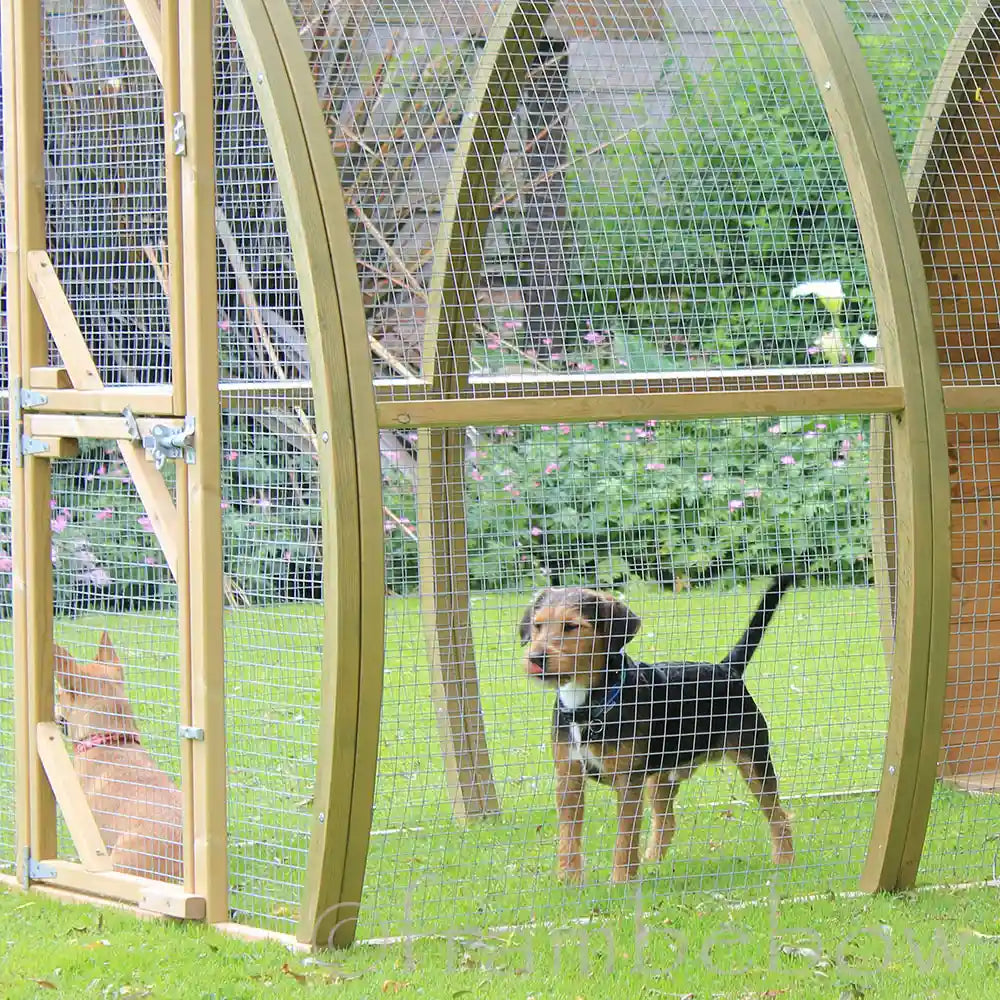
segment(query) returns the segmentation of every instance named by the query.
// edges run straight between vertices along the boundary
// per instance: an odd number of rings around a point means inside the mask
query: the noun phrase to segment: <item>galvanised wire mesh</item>
[[[43,4],[47,248],[102,378],[108,384],[166,384],[171,378],[167,294],[163,105],[162,89],[129,16],[121,4],[97,2],[81,5]],[[116,442],[82,440],[80,458],[52,463],[51,519],[55,639],[67,652],[56,661],[69,697],[58,695],[57,713],[69,719],[71,737],[80,743],[85,735],[136,734],[147,756],[136,753],[133,766],[116,772],[122,781],[109,793],[89,800],[100,828],[107,831],[130,825],[147,807],[162,806],[160,835],[137,849],[136,870],[179,881],[179,792],[168,784],[179,779],[177,609],[177,588],[148,514]],[[115,715],[93,673],[120,670],[132,717]],[[68,830],[61,826],[60,850],[63,857],[74,856]],[[84,753],[75,760],[80,773],[93,766]],[[164,472],[171,495],[173,474],[169,463]],[[62,363],[54,347],[50,353],[53,363]]]
[[[481,275],[476,291],[470,369],[484,396],[560,394],[574,378],[595,393],[633,392],[623,374],[662,389],[709,385],[708,374],[748,367],[801,369],[826,363],[859,364],[870,360],[858,336],[875,328],[861,245],[840,161],[817,88],[778,3],[667,4],[660,13],[642,2],[556,9],[510,118],[485,246],[463,246]],[[361,6],[314,3],[300,16],[303,41],[311,58],[339,160],[362,278],[377,378],[392,383],[392,397],[406,399],[408,378],[431,369],[423,357],[433,252],[463,113],[493,15],[491,6],[391,3]],[[848,330],[829,330],[829,316],[818,302],[789,294],[803,281],[838,277],[845,283]],[[445,336],[438,346],[440,364],[452,360],[455,344]],[[775,384],[797,384],[791,370]],[[855,370],[857,381],[880,377]]]
[[[226,599],[227,742],[229,757],[229,842],[231,905],[234,919],[286,931],[294,931],[304,879],[316,762],[322,634],[320,488],[308,353],[296,277],[276,174],[254,91],[224,10],[216,28],[216,66],[219,316],[222,375],[228,386],[223,399],[223,510]]]
[[[433,700],[410,530],[418,527],[414,481],[386,463],[386,505],[400,516],[386,525],[390,590],[382,738],[372,843],[362,916],[364,937],[586,916],[617,898],[605,886],[612,867],[617,820],[612,792],[587,783],[584,840],[590,882],[580,892],[559,887],[555,877],[557,832],[551,740],[555,688],[541,689],[522,657],[537,646],[519,647],[518,624],[537,587],[595,586],[615,594],[643,620],[627,651],[636,661],[719,660],[737,641],[771,573],[800,571],[746,673],[748,687],[767,720],[782,800],[790,813],[797,861],[790,867],[772,865],[766,824],[734,768],[708,764],[680,787],[676,837],[659,864],[643,863],[642,878],[654,901],[688,891],[760,895],[770,883],[802,891],[854,887],[865,850],[882,765],[889,682],[877,608],[886,595],[872,585],[867,419],[830,417],[477,428],[466,455],[471,612],[475,662],[493,780],[501,803],[501,817],[464,826],[455,821],[443,768]],[[707,685],[687,706],[692,719],[710,711]]]
[[[134,769],[121,773],[112,793],[89,801],[99,826],[111,830],[127,816],[130,824],[146,808],[168,801],[159,787],[161,771],[176,784],[180,777],[179,714],[176,586],[153,527],[116,444],[112,442],[82,442],[81,458],[54,462],[51,517],[55,628],[54,637],[70,658],[55,657],[59,685],[72,696],[56,695],[56,713],[70,722],[69,738],[82,745],[87,735],[136,733],[149,758],[133,757]],[[158,837],[142,847],[144,871],[172,881],[179,881],[179,816],[169,813]],[[120,717],[95,674],[114,670],[118,661],[131,713]],[[68,829],[61,823],[60,852],[65,857],[75,856]],[[86,751],[77,748],[77,769],[83,773],[96,766],[86,761]],[[104,632],[110,640],[113,654],[101,650]],[[86,728],[74,731],[74,722]]]
[[[170,379],[169,319],[166,292],[166,217],[164,171],[164,137],[161,87],[127,11],[120,2],[95,2],[81,6],[49,1],[43,4],[45,40],[45,150],[49,174],[46,187],[47,249],[101,374],[107,383],[164,383]]]
[[[998,385],[997,311],[997,237],[1000,215],[996,197],[999,120],[995,108],[1000,85],[1000,11],[991,3],[954,4],[941,1],[913,14],[932,38],[937,25],[952,26],[967,5],[962,23],[963,43],[969,42],[968,58],[954,45],[948,57],[948,75],[939,81],[937,98],[944,98],[941,88],[953,88],[939,120],[928,119],[915,145],[910,174],[937,338],[947,408],[950,387],[994,387]],[[995,623],[999,558],[996,548],[997,447],[1000,442],[1000,418],[995,412],[949,413],[946,423],[951,482],[952,572],[951,637],[939,773],[921,875],[931,881],[977,881],[996,877],[996,838],[1000,831],[998,725],[1000,702],[995,666],[998,644]]]

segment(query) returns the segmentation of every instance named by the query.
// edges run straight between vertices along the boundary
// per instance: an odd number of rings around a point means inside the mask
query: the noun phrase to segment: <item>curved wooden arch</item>
[[[862,885],[866,890],[893,890],[913,885],[921,854],[936,772],[948,640],[949,572],[949,502],[943,401],[920,251],[887,122],[862,54],[842,7],[823,0],[785,0],[785,5],[821,89],[847,177],[865,249],[880,328],[880,344],[889,380],[903,388],[904,406],[892,427],[893,499],[897,538],[894,549],[895,613],[891,704],[884,767]]]
[[[958,29],[934,87],[907,180],[918,237],[923,250],[945,391],[954,537],[951,555],[953,640],[950,650],[939,766],[943,780],[963,790],[1000,791],[1000,686],[995,671],[1000,639],[991,623],[1000,596],[995,569],[1000,560],[995,498],[1000,486],[996,470],[1000,455],[1000,395],[995,378],[1000,359],[997,337],[996,276],[1000,271],[1000,252],[995,235],[1000,219],[1000,204],[996,192],[1000,176],[1000,120],[996,107],[1000,89],[1000,4],[995,0],[974,0]]]
[[[320,728],[309,857],[297,936],[303,943],[345,945],[353,939],[364,876],[374,792],[384,648],[384,579],[378,434],[360,285],[337,168],[309,66],[292,16],[285,0],[227,0],[229,15],[255,88],[282,194],[300,289],[311,363],[321,481],[324,542],[324,636]]]
[[[876,511],[889,501],[898,536],[891,553],[894,597],[892,699],[884,769],[862,884],[871,891],[912,885],[921,854],[936,770],[948,639],[949,521],[943,405],[928,299],[915,231],[886,120],[858,43],[841,7],[821,0],[784,0],[784,5],[821,90],[845,170],[866,252],[881,331],[881,348],[890,387],[902,392],[902,409],[895,412],[893,427],[883,430],[884,462],[892,462],[892,486],[884,482]],[[490,39],[492,63],[484,58],[456,158],[439,238],[424,352],[426,398],[464,402],[469,395],[468,334],[482,259],[489,196],[496,184],[496,166],[515,93],[527,74],[531,55],[550,8],[527,0],[509,0],[501,8]],[[450,432],[424,430],[421,450],[451,472],[437,474],[450,485],[438,495],[457,497],[461,474],[458,442],[433,439]],[[460,426],[458,406],[452,422],[443,405],[436,407],[438,426]],[[591,419],[603,418],[600,397],[593,397]],[[733,416],[753,413],[745,400]],[[457,601],[452,577],[449,607]],[[427,590],[435,577],[427,573]]]

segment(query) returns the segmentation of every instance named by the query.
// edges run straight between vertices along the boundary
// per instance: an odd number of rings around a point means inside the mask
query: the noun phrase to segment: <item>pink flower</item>
[[[586,372],[591,372],[596,371],[596,367],[592,362],[582,361],[578,362],[576,366],[578,370]]]
[[[602,333],[594,331],[584,335],[583,340],[591,344],[598,345],[606,342],[606,336]]]
[[[646,464],[645,469],[648,471],[660,471],[666,468],[665,464],[660,462],[651,462]]]
[[[780,424],[776,424],[768,427],[768,432],[772,434],[781,434],[781,429]]]
[[[51,519],[50,523],[51,529],[54,533],[63,533],[69,522],[69,518],[64,513],[60,513],[57,517]]]
[[[753,499],[759,499],[762,494],[760,488],[754,488],[746,491],[746,497]]]
[[[571,430],[570,426],[568,424],[560,423],[557,428],[559,435],[566,435],[570,434]]]
[[[114,513],[112,508],[105,507],[95,513],[95,517],[97,520],[104,521],[109,520],[113,517]]]
[[[542,343],[547,346],[551,346],[554,342],[552,337],[546,337],[542,339]]]
[[[782,465],[790,466],[795,465],[796,461],[794,457],[790,455],[784,455],[780,460]]]
[[[531,535],[537,537],[543,535],[542,529],[537,526],[532,526],[530,530]]]
[[[655,419],[651,419],[646,421],[646,426],[650,428],[656,428],[658,421]]]
[[[226,451],[225,456],[226,460],[232,462],[237,460],[239,453],[235,450],[231,450],[227,452]]]
[[[57,505],[56,500],[54,499],[50,499],[49,505],[51,510],[52,510],[56,509]]]
[[[549,431],[553,429],[550,425],[542,424],[544,425],[540,425],[540,429],[543,431]]]
[[[290,562],[292,558],[292,555],[290,551],[287,550],[283,552],[282,557],[283,561]]]
[[[385,520],[383,526],[385,535],[391,533],[396,529],[396,525],[393,521],[389,520]]]
[[[822,431],[827,429],[827,424],[823,423],[817,423],[816,425],[816,429],[820,431]]]
[[[630,441],[632,440],[631,433],[632,432],[626,432],[622,438],[626,441]]]
[[[559,465],[556,463],[551,463],[545,467],[545,474],[551,474],[559,469]]]
[[[518,330],[522,328],[522,324],[520,321],[508,320],[503,323],[503,328],[510,330]]]
[[[154,528],[151,520],[149,516],[144,514],[138,518],[138,523],[144,532],[153,532]]]
[[[474,468],[470,472],[470,477],[474,480],[480,482],[484,480],[484,476],[479,470]]]
[[[0,509],[11,509],[11,498],[6,495],[0,495]]]
[[[710,473],[705,473],[701,478],[703,483],[710,483],[713,479],[713,475]]]
[[[647,438],[651,436],[647,430],[643,429],[636,429],[635,434],[637,438],[643,439]]]
[[[843,439],[841,443],[840,449],[841,455],[846,455],[851,449],[852,445],[850,439]]]
[[[158,561],[156,557],[152,556],[145,556],[144,561],[145,565],[149,566],[154,567],[158,565]]]
[[[219,319],[218,326],[220,330],[225,331],[229,330],[230,324],[228,318],[223,317]]]
[[[729,501],[729,511],[736,511],[744,506],[744,501],[739,499],[733,499]]]
[[[85,574],[84,579],[95,586],[100,587],[104,587],[110,585],[113,581],[109,573],[104,569],[100,567],[96,567]]]
[[[485,345],[488,350],[496,350],[501,347],[501,343],[499,339],[494,339],[492,338],[487,340]]]
[[[602,429],[607,427],[608,425],[606,421],[599,421],[597,422],[596,422],[595,426]]]
[[[498,427],[494,429],[494,435],[498,437],[514,437],[514,432],[506,427]]]
[[[0,554],[0,573],[11,573],[13,564],[12,557],[6,554]]]
[[[223,501],[220,502],[220,508],[221,510],[225,510],[229,509],[230,505],[229,502],[223,500]]]
[[[107,471],[106,466],[102,464],[97,468],[96,473],[98,476],[102,476],[106,475]]]

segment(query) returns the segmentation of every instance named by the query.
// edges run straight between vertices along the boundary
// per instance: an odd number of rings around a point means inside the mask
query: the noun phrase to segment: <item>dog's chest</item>
[[[582,733],[580,725],[573,722],[570,726],[570,757],[584,764],[587,769],[599,773],[603,773],[603,762],[590,749],[589,745],[583,741]]]

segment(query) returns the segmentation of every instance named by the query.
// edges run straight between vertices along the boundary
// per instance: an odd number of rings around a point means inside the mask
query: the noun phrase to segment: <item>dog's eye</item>
[[[563,626],[564,632],[571,632],[575,631],[579,629],[579,624],[575,622],[565,622]]]

